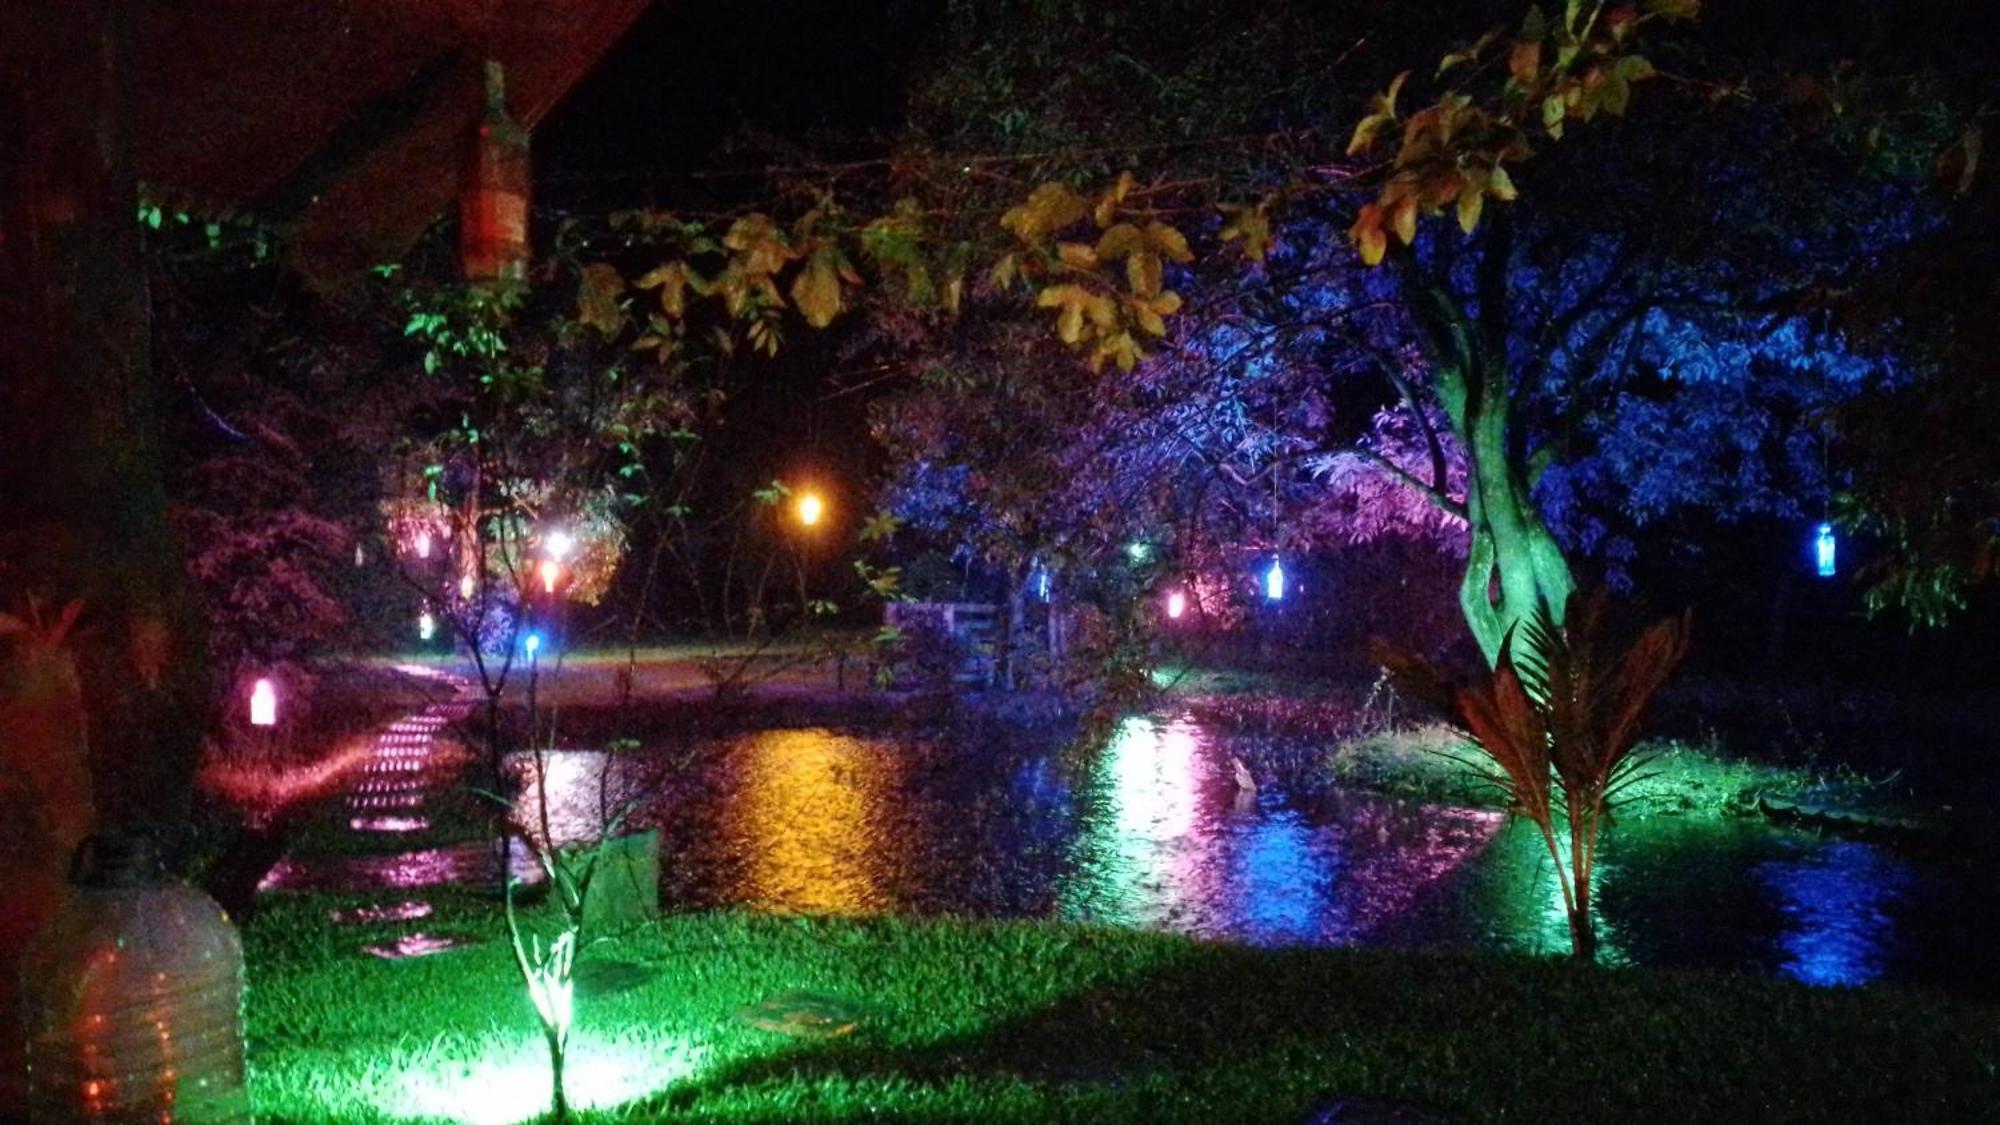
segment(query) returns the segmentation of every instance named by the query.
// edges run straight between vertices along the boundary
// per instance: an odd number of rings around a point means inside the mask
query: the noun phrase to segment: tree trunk
[[[1473,393],[1462,375],[1448,369],[1437,376],[1446,412],[1467,461],[1467,493],[1465,502],[1470,538],[1466,571],[1460,587],[1460,608],[1489,666],[1496,663],[1502,642],[1518,620],[1545,604],[1559,625],[1575,582],[1565,557],[1535,505],[1526,476],[1510,455],[1510,403],[1504,373],[1487,374]]]
[[[1597,942],[1592,914],[1590,865],[1585,862],[1587,844],[1582,841],[1576,825],[1570,824],[1570,863],[1572,878],[1572,901],[1568,917],[1573,959],[1586,963],[1595,963]]]
[[[15,589],[40,590],[51,602],[78,595],[88,602],[77,654],[89,727],[89,753],[99,811],[106,822],[171,826],[185,822],[206,708],[206,654],[181,555],[167,524],[156,396],[149,354],[149,319],[134,180],[126,148],[121,62],[126,7],[111,0],[32,0],[0,7],[0,220],[0,477],[6,525],[0,528],[0,581]]]

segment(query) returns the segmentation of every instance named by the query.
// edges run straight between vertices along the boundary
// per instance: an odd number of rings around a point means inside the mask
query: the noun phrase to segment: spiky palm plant
[[[1605,641],[1609,596],[1597,590],[1571,594],[1561,627],[1544,605],[1507,632],[1490,676],[1464,683],[1422,658],[1376,642],[1374,654],[1406,692],[1442,711],[1486,760],[1479,772],[1506,794],[1514,811],[1534,823],[1552,857],[1563,897],[1574,958],[1594,961],[1597,941],[1591,914],[1591,889],[1599,836],[1622,789],[1643,775],[1643,756],[1634,753],[1639,721],[1647,704],[1686,655],[1689,615],[1661,619],[1620,650]]]

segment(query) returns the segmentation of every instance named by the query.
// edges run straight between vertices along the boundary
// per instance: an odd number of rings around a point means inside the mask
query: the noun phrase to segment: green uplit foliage
[[[1576,959],[1595,960],[1596,936],[1590,903],[1599,836],[1621,791],[1642,774],[1643,760],[1634,756],[1641,713],[1686,654],[1688,618],[1667,619],[1645,629],[1627,649],[1607,648],[1608,596],[1600,592],[1575,594],[1561,626],[1545,608],[1509,630],[1489,678],[1467,684],[1453,679],[1426,660],[1377,643],[1376,656],[1410,695],[1448,716],[1491,765],[1483,774],[1507,797],[1510,809],[1534,823],[1556,865]]]

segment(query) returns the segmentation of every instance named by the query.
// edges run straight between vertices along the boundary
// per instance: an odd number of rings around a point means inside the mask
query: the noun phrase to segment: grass
[[[2000,1103],[1992,1012],[1896,991],[1819,991],[1765,978],[1580,968],[1560,961],[1206,945],[1162,935],[1035,923],[809,919],[718,913],[678,917],[590,947],[583,963],[571,1092],[589,1120],[840,1121],[1295,1121],[1327,1093],[1385,1099],[1476,1119],[1975,1119]],[[483,944],[430,958],[390,963],[352,952],[369,931],[329,927],[323,898],[277,901],[249,927],[252,1084],[260,1121],[523,1120],[544,1102],[547,1072],[490,903],[442,897],[425,930],[478,935]],[[853,1009],[857,1030],[827,1040],[785,1036],[746,1023],[743,1009],[782,993]]]
[[[1623,791],[1621,809],[1633,816],[1684,814],[1738,815],[1753,812],[1760,794],[1796,800],[1846,800],[1856,798],[1869,784],[1855,777],[1757,761],[1731,755],[1714,743],[1658,740],[1642,743],[1639,752],[1646,756],[1641,777]],[[1326,769],[1333,783],[1426,801],[1498,809],[1505,803],[1499,791],[1479,776],[1480,754],[1440,723],[1361,734],[1336,744],[1328,758]]]

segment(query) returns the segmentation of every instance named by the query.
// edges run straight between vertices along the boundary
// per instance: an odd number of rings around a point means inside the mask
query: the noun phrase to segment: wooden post
[[[166,824],[184,823],[206,707],[206,656],[180,550],[167,525],[156,387],[149,354],[149,307],[134,180],[125,143],[124,24],[129,6],[112,0],[30,0],[0,7],[0,139],[0,279],[0,494],[8,499],[0,514],[0,589],[41,592],[46,601],[85,598],[84,626],[77,647],[97,800],[107,822]]]

